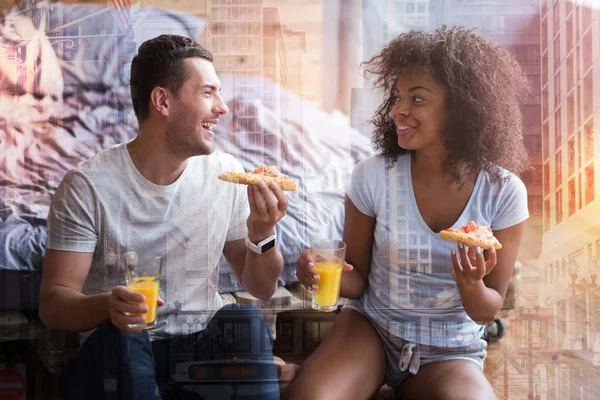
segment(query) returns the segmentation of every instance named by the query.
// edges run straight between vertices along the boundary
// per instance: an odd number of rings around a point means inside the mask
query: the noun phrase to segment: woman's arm
[[[371,262],[375,226],[376,220],[360,212],[347,195],[345,198],[345,215],[343,239],[347,246],[346,255],[346,261],[354,267],[353,270],[343,273],[340,290],[340,296],[346,298],[359,298],[365,291],[368,284],[368,278]]]
[[[477,265],[472,266],[465,254],[465,250],[460,250],[457,254],[452,256],[457,284],[465,310],[471,319],[480,323],[494,320],[497,313],[501,310],[517,257],[525,229],[525,223],[523,222],[511,227],[493,232],[504,247],[496,252],[496,266],[486,275],[486,263],[483,259],[483,253],[476,255]],[[490,254],[490,258],[494,258],[494,254]]]

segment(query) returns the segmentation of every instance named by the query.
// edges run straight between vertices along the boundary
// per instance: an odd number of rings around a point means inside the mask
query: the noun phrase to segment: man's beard
[[[194,124],[191,124],[183,122],[177,122],[170,124],[167,129],[167,134],[169,150],[178,157],[185,158],[202,155],[210,155],[214,150],[214,145],[213,143],[202,138],[203,132],[199,132]]]

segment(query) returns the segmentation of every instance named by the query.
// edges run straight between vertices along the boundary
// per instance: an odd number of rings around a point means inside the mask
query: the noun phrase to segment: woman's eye
[[[416,103],[422,102],[423,100],[424,99],[418,96],[413,96],[413,101]]]

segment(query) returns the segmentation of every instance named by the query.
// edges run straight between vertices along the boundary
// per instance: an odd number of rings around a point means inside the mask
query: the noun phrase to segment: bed
[[[123,24],[115,8],[93,4],[65,4],[58,2],[23,2],[2,11],[0,28],[0,218],[0,309],[35,309],[45,249],[47,213],[51,197],[67,171],[104,148],[131,139],[136,135],[137,125],[128,92],[128,67],[140,42],[162,33],[175,33],[198,39],[205,28],[207,21],[197,16],[163,8],[146,6],[131,9],[129,25]],[[346,124],[344,120],[334,117],[264,77],[220,74],[223,87],[223,96],[231,111],[214,130],[216,147],[237,157],[247,171],[264,162],[274,164],[299,183],[298,191],[290,194],[288,214],[278,225],[279,247],[284,257],[285,267],[280,284],[285,285],[296,281],[294,273],[296,259],[312,238],[325,235],[341,237],[344,193],[352,170],[356,163],[372,154],[370,140]],[[237,291],[239,287],[226,261],[221,259],[219,288],[222,293]],[[277,93],[278,105],[264,99],[264,93]]]

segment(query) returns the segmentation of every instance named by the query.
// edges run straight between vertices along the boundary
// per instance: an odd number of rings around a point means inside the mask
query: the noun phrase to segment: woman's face
[[[424,67],[417,65],[405,67],[398,80],[395,91],[395,100],[391,112],[391,116],[395,124],[398,144],[402,148],[408,150],[419,150],[427,147],[443,145],[443,131],[446,125],[448,117],[447,96],[447,89],[441,84],[434,80],[433,75]]]

